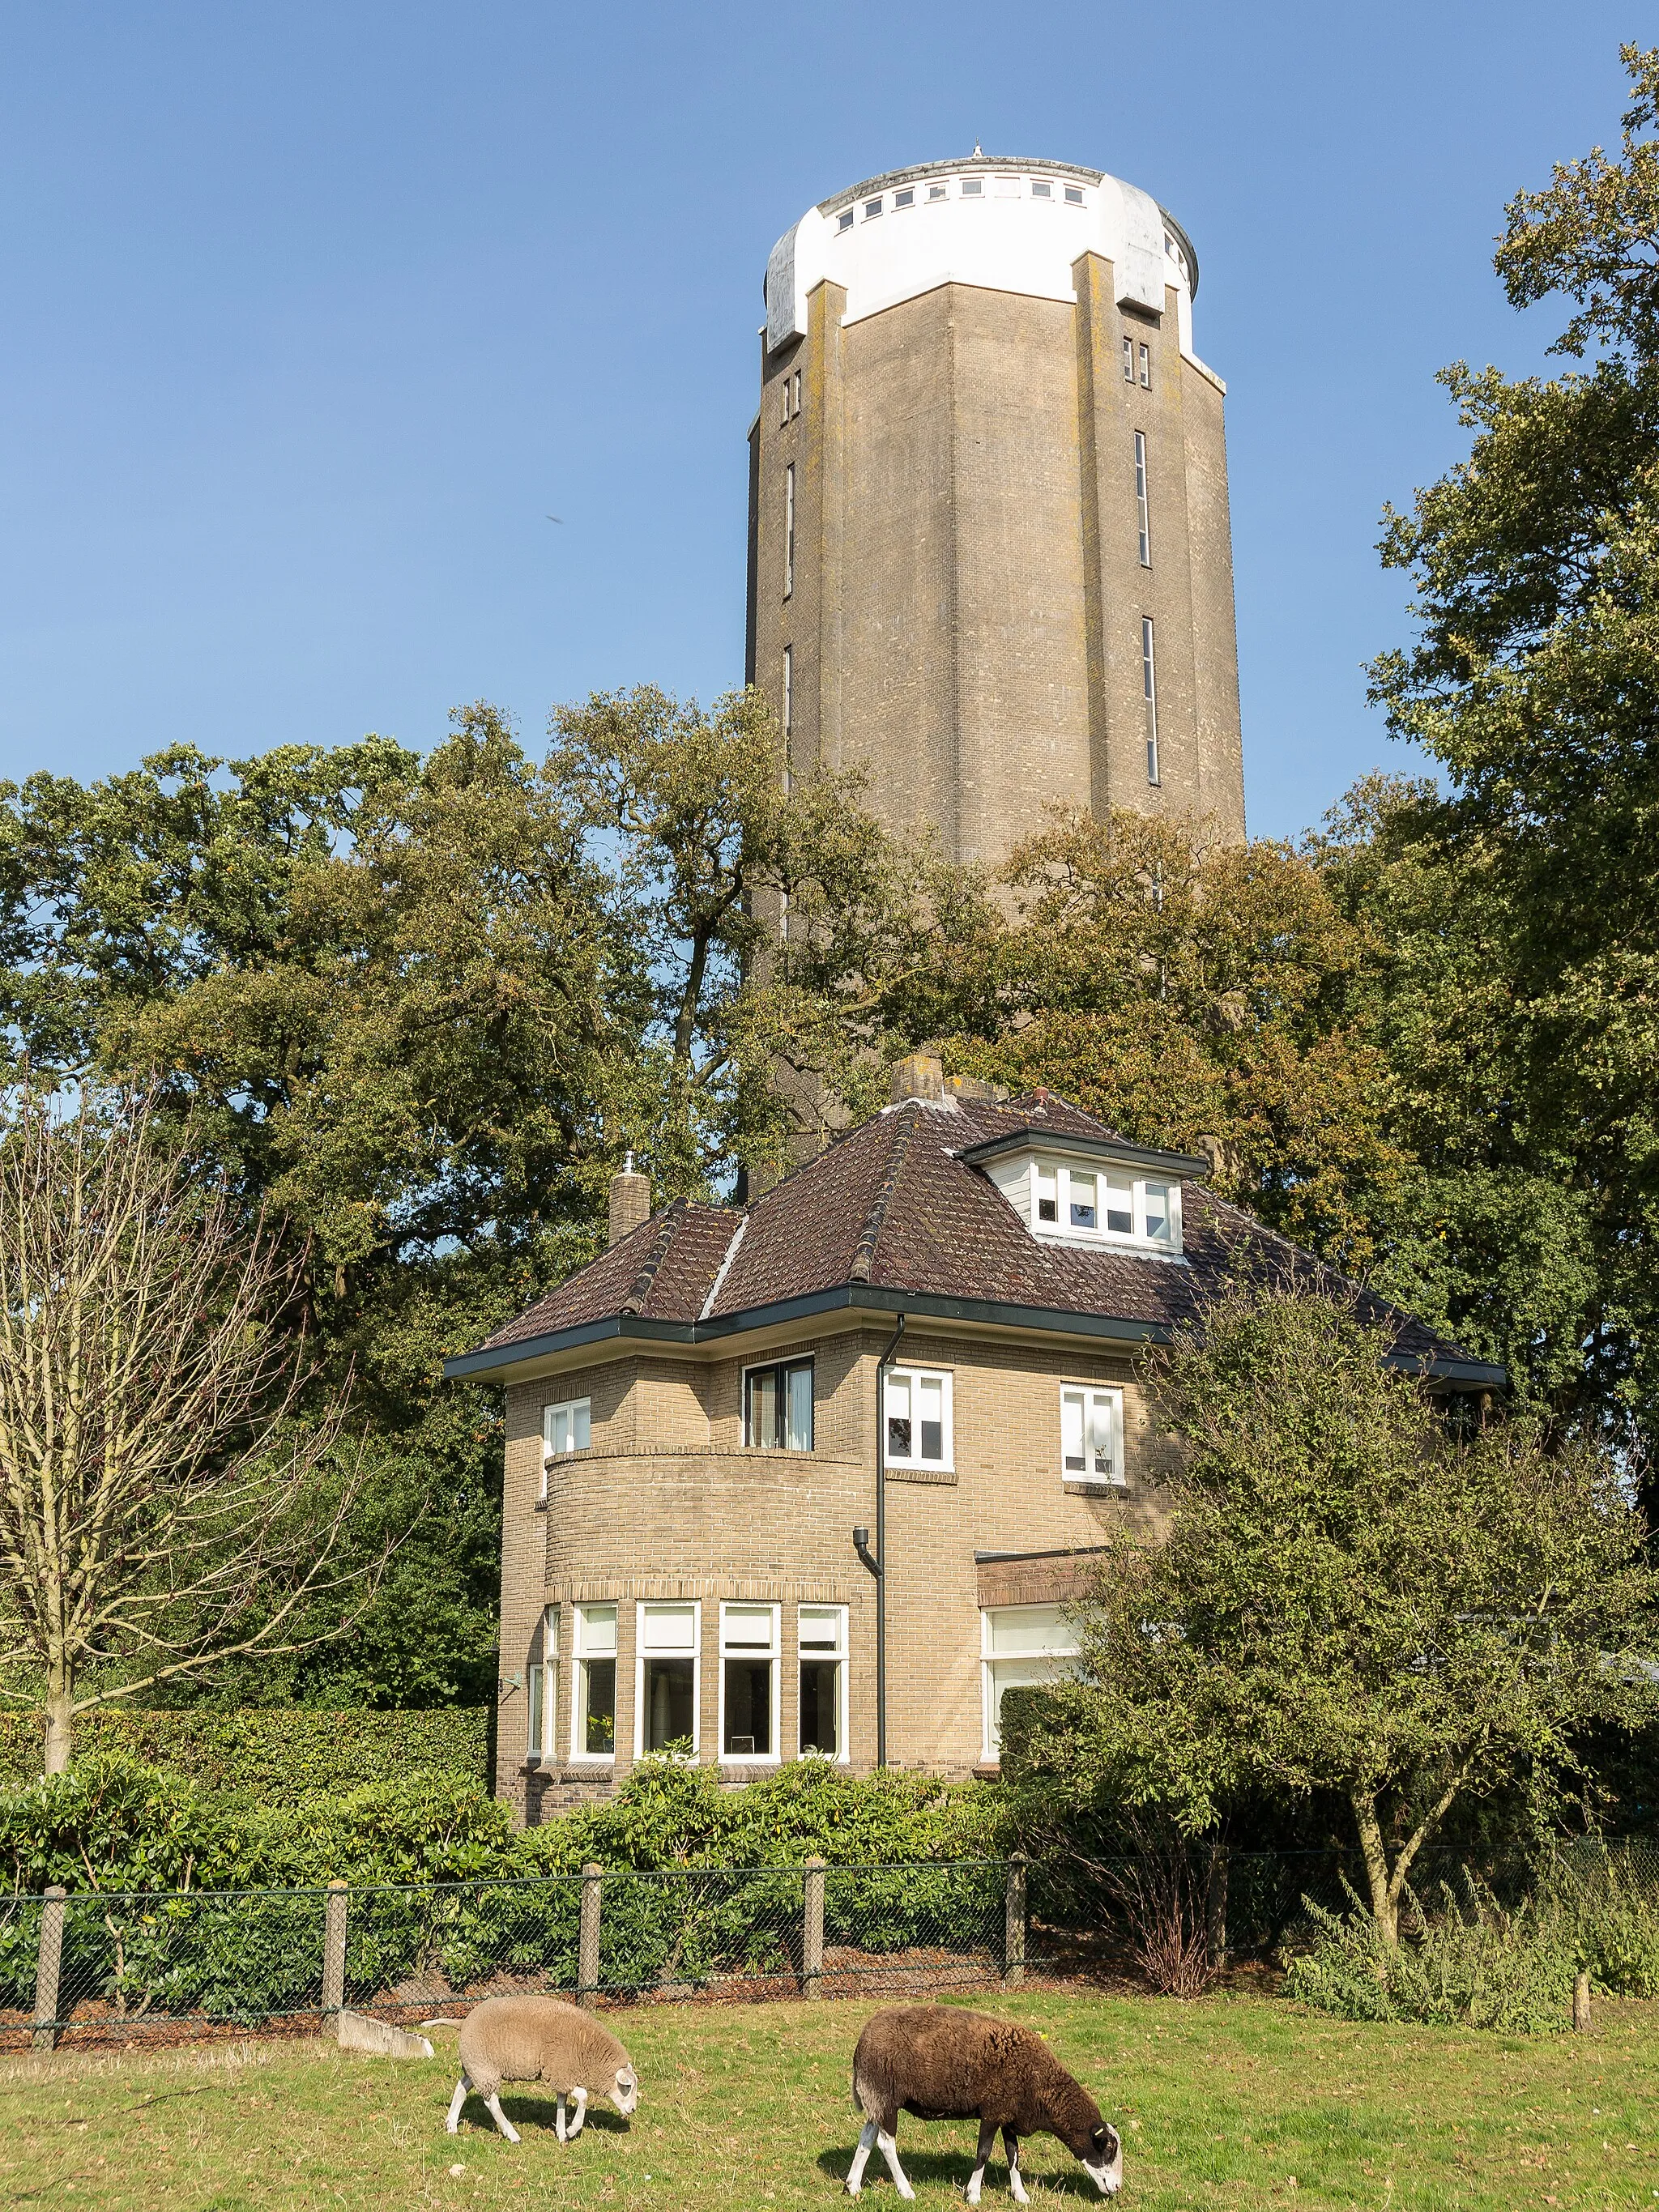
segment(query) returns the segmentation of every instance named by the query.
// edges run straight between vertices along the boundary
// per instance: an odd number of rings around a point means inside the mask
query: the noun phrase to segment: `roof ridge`
[[[642,1311],[680,1219],[686,1211],[690,1201],[683,1197],[673,1200],[664,1211],[655,1239],[635,1274],[618,1310],[621,1314],[637,1314]]]
[[[888,1172],[867,1213],[855,1249],[850,1270],[851,1281],[869,1282],[876,1249],[915,1127],[920,1108],[917,1102],[907,1102],[899,1110],[901,1118]]]
[[[751,1216],[746,1210],[738,1214],[735,1230],[729,1238],[726,1248],[709,1287],[698,1316],[700,1320],[707,1320],[714,1311],[714,1305],[749,1227]]]

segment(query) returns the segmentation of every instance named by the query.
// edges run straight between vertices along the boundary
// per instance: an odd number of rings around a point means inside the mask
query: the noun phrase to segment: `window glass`
[[[887,1458],[893,1464],[945,1467],[950,1460],[950,1380],[948,1376],[916,1370],[890,1370],[886,1385]]]
[[[576,1607],[576,1637],[578,1657],[573,1707],[573,1749],[580,1757],[612,1757],[615,1753],[617,1607],[597,1605]]]
[[[1133,341],[1126,333],[1121,339],[1121,356],[1123,380],[1133,383],[1134,376]]]
[[[591,1437],[591,1401],[586,1398],[544,1408],[544,1431],[545,1448],[549,1454],[561,1454],[589,1448]]]
[[[1150,364],[1150,349],[1147,343],[1142,342],[1139,346],[1139,382],[1143,388],[1150,389],[1151,384]]]
[[[906,188],[896,191],[894,195],[894,207],[896,210],[914,206],[915,200],[915,188]]]
[[[1052,188],[1049,181],[1034,179],[1031,182],[1031,196],[1036,198],[1048,200],[1052,198]]]
[[[1039,1165],[1036,1170],[1036,1201],[1037,1218],[1040,1223],[1058,1224],[1057,1172],[1055,1168]]]
[[[809,1360],[748,1370],[744,1377],[744,1442],[750,1448],[808,1451],[813,1449],[814,1364]]]
[[[793,412],[798,416],[801,410],[802,374],[798,369],[793,374]]]
[[[1084,194],[1081,186],[1067,185],[1064,189],[1064,198],[1066,204],[1080,207],[1084,204]]]
[[[1141,566],[1150,568],[1150,515],[1146,434],[1137,429],[1133,435],[1135,483],[1138,513],[1139,558]]]
[[[640,1608],[639,1628],[641,1658],[641,1746],[644,1752],[659,1752],[674,1746],[696,1749],[696,1680],[698,1611],[694,1604],[646,1604]]]
[[[544,1609],[542,1635],[542,1660],[527,1669],[527,1755],[535,1759],[553,1752],[557,1681],[558,1608],[550,1607]]]
[[[1000,1721],[1003,1697],[1009,1688],[1047,1682],[1076,1670],[1077,1636],[1059,1607],[994,1608],[983,1613],[984,1750],[987,1758],[997,1757],[1000,1742]]]
[[[944,183],[930,185],[927,188],[927,198],[930,203],[945,200],[947,197],[948,188]]]
[[[979,178],[969,178],[962,180],[960,190],[963,197],[967,198],[983,197],[983,179]]]
[[[1133,1231],[1133,1187],[1132,1182],[1109,1175],[1104,1179],[1106,1214],[1104,1225],[1109,1232],[1132,1235]]]
[[[1096,1176],[1073,1170],[1068,1176],[1068,1223],[1073,1227],[1091,1230],[1098,1226],[1097,1200]]]
[[[1114,1390],[1062,1388],[1060,1407],[1063,1476],[1069,1479],[1116,1483],[1120,1479],[1121,1395]]]
[[[879,217],[883,210],[883,200],[878,197],[864,203],[864,214],[866,221]]]
[[[843,1608],[834,1607],[801,1607],[799,1613],[799,1751],[837,1759],[845,1756],[842,1710],[844,1694],[844,1662],[846,1650],[846,1616]]]
[[[722,1683],[722,1756],[738,1758],[775,1758],[775,1741],[777,1610],[769,1605],[727,1605],[721,1607]]]
[[[1145,1185],[1146,1207],[1146,1233],[1148,1237],[1158,1241],[1169,1241],[1171,1231],[1169,1186],[1149,1182]]]
[[[838,231],[845,231],[852,227],[854,220],[854,211],[849,209],[841,212],[838,217],[837,225]]]

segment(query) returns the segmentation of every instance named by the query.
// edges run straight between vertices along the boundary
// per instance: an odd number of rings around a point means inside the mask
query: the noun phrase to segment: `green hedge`
[[[76,1754],[111,1753],[182,1774],[204,1789],[280,1803],[313,1793],[349,1791],[367,1784],[395,1783],[415,1771],[433,1771],[459,1782],[486,1782],[489,1712],[486,1708],[332,1711],[299,1708],[257,1708],[228,1711],[203,1708],[171,1711],[111,1709],[86,1715],[76,1723]],[[43,1723],[38,1716],[0,1715],[0,1789],[21,1789],[43,1774]]]

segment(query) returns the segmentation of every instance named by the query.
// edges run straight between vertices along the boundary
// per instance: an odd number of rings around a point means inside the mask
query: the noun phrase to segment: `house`
[[[994,1766],[1002,1692],[1064,1668],[1074,1639],[1063,1607],[1119,1522],[1157,1535],[1171,1453],[1134,1378],[1137,1350],[1202,1312],[1249,1239],[1285,1259],[1293,1249],[1205,1188],[1203,1160],[1132,1145],[1046,1091],[1000,1101],[941,1082],[936,1060],[905,1062],[902,1097],[744,1206],[678,1200],[651,1214],[645,1177],[626,1171],[613,1186],[611,1248],[446,1372],[506,1386],[507,1437],[498,1767],[501,1789],[526,1820],[613,1786],[637,1757],[672,1745],[741,1780],[798,1755],[964,1775]],[[1455,1389],[1492,1389],[1502,1376],[1378,1299],[1361,1301],[1394,1334],[1394,1356]]]

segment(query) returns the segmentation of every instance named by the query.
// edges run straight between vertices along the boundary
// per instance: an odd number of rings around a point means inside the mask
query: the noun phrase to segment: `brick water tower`
[[[1205,818],[1223,838],[1243,838],[1244,817],[1222,382],[1193,349],[1197,258],[1182,228],[1145,191],[1091,167],[980,155],[895,170],[812,207],[775,246],[767,269],[760,411],[750,435],[749,675],[781,714],[794,769],[863,768],[868,802],[892,830],[935,826],[950,857],[996,862],[1042,824],[1047,805],[1131,807]]]

